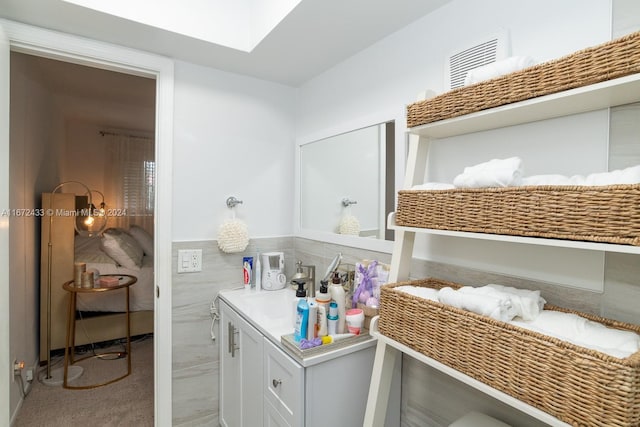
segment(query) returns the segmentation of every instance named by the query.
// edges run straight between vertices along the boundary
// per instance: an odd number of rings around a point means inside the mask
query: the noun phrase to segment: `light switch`
[[[202,249],[188,249],[186,250],[178,250],[178,273],[193,272],[197,272],[202,271]]]

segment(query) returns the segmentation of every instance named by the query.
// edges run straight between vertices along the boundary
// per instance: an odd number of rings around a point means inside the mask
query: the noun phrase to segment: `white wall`
[[[296,120],[297,134],[302,136],[315,133],[362,116],[413,102],[420,90],[431,89],[439,93],[444,90],[443,80],[444,59],[450,53],[502,28],[510,30],[512,55],[530,55],[538,61],[548,60],[609,40],[609,1],[593,0],[540,1],[530,0],[513,1],[505,0],[490,0],[479,2],[471,0],[455,0],[393,34],[301,86]]]
[[[40,206],[40,194],[57,175],[57,165],[54,159],[54,143],[42,144],[42,141],[50,141],[52,101],[51,95],[38,81],[39,77],[26,69],[21,58],[12,55],[11,80],[11,96],[10,193],[9,207],[19,209],[31,209]],[[37,367],[38,356],[39,302],[39,264],[40,217],[22,217],[11,214],[9,241],[11,250],[9,254],[10,300],[10,357],[25,361],[26,367]],[[10,384],[10,407],[12,412],[16,410],[21,398],[19,385],[17,381]]]
[[[293,229],[292,209],[294,181],[294,112],[295,90],[288,87],[182,62],[176,62],[175,73],[173,223],[173,241],[196,241],[217,239],[219,225],[232,214],[225,204],[227,197],[234,196],[244,202],[236,208],[237,216],[248,224],[249,234],[251,238],[290,235]]]
[[[415,100],[419,92],[429,88],[439,94],[444,91],[444,60],[450,53],[469,46],[502,28],[510,33],[511,55],[529,55],[540,63],[610,40],[611,2],[598,0],[534,1],[491,0],[487,1],[455,0],[429,15],[420,19],[303,85],[300,90],[296,121],[296,131],[299,136],[319,133],[328,128],[397,107],[401,113],[397,119],[401,130],[404,126],[403,107]],[[466,166],[493,158],[511,155],[520,155],[532,173],[556,172],[568,174],[606,169],[606,152],[608,139],[607,112],[603,111],[555,121],[541,126],[535,124],[516,130],[488,133],[436,144],[429,165],[440,165],[432,178],[450,180]],[[491,244],[442,238],[418,236],[416,253],[419,257],[497,272],[597,290],[602,286],[604,258],[602,254],[525,247],[521,245]],[[396,187],[401,188],[405,146],[397,140],[397,166]],[[556,162],[549,161],[548,149],[557,146],[559,141],[571,141],[572,145],[559,155]],[[538,128],[542,133],[522,139],[520,135],[532,135],[530,127]],[[580,151],[580,160],[574,153]]]

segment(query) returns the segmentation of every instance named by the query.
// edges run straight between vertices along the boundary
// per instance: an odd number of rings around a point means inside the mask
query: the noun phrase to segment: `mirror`
[[[386,228],[386,216],[394,210],[395,196],[395,121],[387,121],[301,144],[299,148],[299,229],[385,240],[393,240],[393,231]]]

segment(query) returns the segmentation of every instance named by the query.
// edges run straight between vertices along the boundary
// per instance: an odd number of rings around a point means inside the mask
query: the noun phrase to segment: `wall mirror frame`
[[[393,233],[384,233],[387,239],[377,238],[373,236],[367,237],[340,234],[326,226],[322,229],[308,226],[301,221],[304,215],[301,195],[309,190],[302,187],[302,163],[304,147],[310,144],[321,144],[327,141],[334,141],[334,137],[339,138],[352,132],[389,122],[393,122],[393,140],[389,157],[393,157],[392,167],[384,168],[391,171],[369,186],[374,192],[389,186],[391,190],[386,192],[387,196],[381,202],[384,212],[380,211],[380,221],[386,226],[388,214],[395,209],[396,203],[398,184],[403,182],[406,153],[406,129],[404,111],[404,107],[398,110],[389,110],[346,122],[305,137],[298,138],[296,142],[295,165],[295,204],[294,211],[295,235],[303,238],[386,253],[391,253],[393,248]],[[357,173],[359,164],[356,158],[353,162],[353,167],[351,172],[333,168],[331,164],[326,165],[326,173],[344,175],[343,179],[348,179],[347,172]],[[333,194],[330,200],[321,200],[317,203],[330,203],[337,206],[343,196],[351,196],[347,194],[337,196]],[[357,208],[353,212],[357,217]],[[346,159],[341,159],[342,164]]]

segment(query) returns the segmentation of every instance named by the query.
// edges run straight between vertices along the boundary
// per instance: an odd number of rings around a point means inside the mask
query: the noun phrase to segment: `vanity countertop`
[[[367,340],[363,336],[351,345],[344,345],[334,348],[327,346],[327,351],[314,351],[312,355],[302,357],[289,349],[281,342],[281,337],[292,333],[294,328],[294,306],[296,299],[294,290],[288,287],[282,290],[272,291],[259,290],[248,288],[239,288],[220,291],[219,297],[229,305],[254,327],[261,332],[264,336],[294,359],[304,367],[310,366],[366,348],[376,345],[376,338],[369,336]]]

